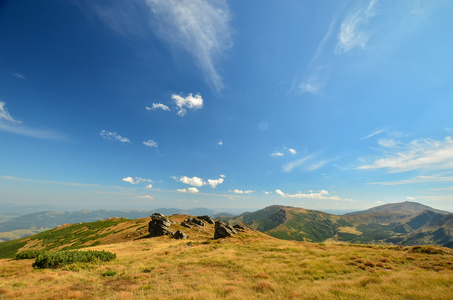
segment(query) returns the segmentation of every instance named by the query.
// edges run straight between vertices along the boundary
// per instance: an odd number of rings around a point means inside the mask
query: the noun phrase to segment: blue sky
[[[363,209],[390,202],[414,201],[453,212],[453,35],[453,3],[449,1],[194,1],[146,0],[114,1],[8,0],[0,3],[0,203],[43,204],[79,209],[118,208],[196,207],[257,209],[276,204],[323,210],[344,210]]]

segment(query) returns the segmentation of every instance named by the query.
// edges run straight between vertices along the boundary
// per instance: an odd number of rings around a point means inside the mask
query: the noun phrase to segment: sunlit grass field
[[[433,247],[407,247],[352,245],[333,243],[321,244],[279,240],[254,231],[248,230],[230,238],[216,240],[212,239],[213,225],[209,225],[204,228],[191,231],[189,239],[176,240],[166,236],[154,238],[143,238],[132,241],[91,247],[86,249],[107,251],[116,253],[117,259],[106,263],[98,264],[77,263],[58,269],[33,269],[33,260],[18,260],[6,259],[0,260],[0,299],[219,299],[441,299],[453,299],[453,253],[450,249]]]

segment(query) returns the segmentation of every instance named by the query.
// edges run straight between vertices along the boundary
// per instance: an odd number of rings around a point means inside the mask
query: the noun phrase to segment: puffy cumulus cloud
[[[198,94],[194,96],[191,94],[184,98],[179,95],[175,94],[174,93],[171,97],[175,104],[178,108],[179,109],[177,113],[180,117],[184,116],[187,112],[186,108],[187,109],[201,109],[203,106],[203,100],[200,94]]]
[[[242,190],[234,189],[232,192],[239,194],[250,194],[254,192],[254,190]]]
[[[393,147],[397,142],[391,142],[381,143],[383,154],[382,156],[371,163],[360,166],[357,169],[385,169],[393,173],[404,172],[414,170],[429,170],[427,171],[446,169],[453,169],[453,140],[449,136],[442,140],[422,139],[414,140],[406,144],[399,142],[398,143],[398,147]]]
[[[134,177],[126,177],[121,180],[127,182],[128,182],[132,184],[137,184],[141,182],[148,182],[152,183],[153,182],[152,180],[138,177],[132,178]]]
[[[145,146],[158,148],[158,143],[153,140],[149,140],[147,141],[143,141],[143,143]]]
[[[146,110],[155,110],[159,109],[165,111],[170,111],[170,108],[167,106],[161,103],[154,103],[153,102],[152,107],[146,107]]]
[[[187,193],[198,193],[199,191],[198,189],[194,187],[189,187],[191,188],[183,189],[177,189],[178,192]]]
[[[291,154],[295,155],[297,152],[297,151],[291,148],[288,149],[288,150]]]
[[[199,187],[206,185],[206,183],[202,178],[196,177],[192,177],[192,178],[185,176],[183,176],[179,178],[179,181],[186,184],[194,186]]]
[[[100,133],[100,136],[105,139],[108,140],[110,140],[124,142],[130,143],[130,141],[128,138],[124,137],[123,137],[119,135],[115,132],[111,132],[104,130],[103,129]]]
[[[121,180],[123,181],[128,182],[132,184],[138,184],[139,182],[138,180],[134,180],[134,178],[130,177],[126,177]]]
[[[340,197],[336,196],[331,196],[328,191],[324,190],[320,190],[319,192],[311,192],[305,193],[299,192],[295,194],[291,194],[285,193],[279,189],[276,189],[275,193],[283,197],[294,198],[307,199],[328,200],[349,201],[353,201],[350,199],[341,199]]]
[[[280,152],[276,151],[277,152],[274,152],[270,155],[273,157],[279,157],[284,156],[284,154]]]
[[[221,178],[217,179],[208,179],[207,181],[209,185],[213,188],[214,188],[218,185],[223,183],[224,182],[224,178]]]
[[[150,189],[154,186],[152,184],[148,184],[147,186],[146,184],[146,188]]]
[[[20,121],[16,120],[11,117],[6,107],[6,103],[2,101],[0,101],[0,120],[4,119],[5,120],[12,123],[17,124],[23,123]]]
[[[217,145],[222,146],[223,145],[223,141],[221,139],[217,144]]]

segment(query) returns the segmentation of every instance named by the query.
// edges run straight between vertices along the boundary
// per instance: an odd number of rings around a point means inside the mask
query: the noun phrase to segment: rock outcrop
[[[233,229],[234,227],[235,229],[244,231],[248,228],[243,224],[239,223],[235,225],[233,225]]]
[[[162,214],[158,213],[154,213],[151,217],[151,221],[149,222],[148,229],[149,232],[151,237],[155,237],[165,235],[169,235],[173,233],[169,231],[168,230],[172,222],[167,218],[167,217]]]
[[[214,238],[216,239],[228,237],[234,234],[237,234],[237,232],[232,226],[225,222],[220,220],[217,220],[215,223],[215,229]]]
[[[175,232],[173,236],[176,239],[183,239],[188,238],[188,235],[183,232],[184,231],[179,230]]]
[[[203,215],[205,216],[198,216],[197,218],[201,220],[203,220],[210,224],[214,224],[214,221],[207,215]]]

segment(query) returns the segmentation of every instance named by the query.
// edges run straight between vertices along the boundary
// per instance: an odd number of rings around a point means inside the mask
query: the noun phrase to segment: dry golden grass
[[[317,244],[279,240],[248,230],[228,239],[212,240],[213,224],[202,228],[195,228],[189,232],[189,240],[176,240],[169,237],[145,238],[108,245],[100,245],[89,249],[116,252],[118,259],[101,265],[78,264],[55,270],[32,269],[32,260],[0,260],[0,298],[9,299],[224,299],[439,299],[451,299],[453,288],[453,255],[446,248],[445,253],[437,254],[418,253],[406,248],[378,246],[360,246],[336,244]],[[188,216],[173,216],[173,220],[180,222]],[[171,230],[181,229],[179,224],[173,225]]]

